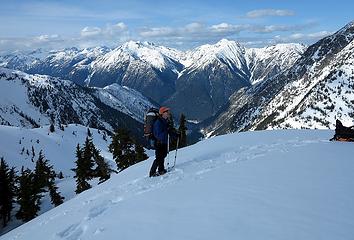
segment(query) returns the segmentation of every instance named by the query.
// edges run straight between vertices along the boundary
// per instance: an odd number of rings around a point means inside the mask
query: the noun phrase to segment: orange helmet
[[[160,107],[159,112],[160,116],[161,115],[165,112],[169,111],[171,109],[167,107],[162,106],[164,107]]]

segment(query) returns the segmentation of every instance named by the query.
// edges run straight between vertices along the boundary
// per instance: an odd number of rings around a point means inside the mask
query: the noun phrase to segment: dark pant
[[[164,162],[165,158],[167,155],[167,144],[157,144],[155,151],[155,154],[156,158],[153,163],[150,170],[150,176],[151,176],[156,173],[157,168],[158,168],[158,172],[162,173],[165,169],[164,166]]]

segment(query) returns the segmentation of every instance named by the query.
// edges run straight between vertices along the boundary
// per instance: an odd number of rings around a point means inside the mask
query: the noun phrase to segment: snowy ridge
[[[305,47],[297,44],[282,44],[260,49],[247,49],[237,42],[224,39],[213,45],[204,45],[198,48],[194,51],[188,52],[186,59],[183,63],[186,67],[178,76],[176,83],[176,92],[164,104],[169,105],[193,119],[201,121],[209,118],[215,115],[228,101],[230,96],[242,88],[249,88],[253,85],[275,76],[281,72],[289,69],[301,55],[305,51]],[[188,99],[195,99],[191,104]]]
[[[272,46],[261,48],[254,48],[246,49],[246,59],[251,72],[251,80],[252,84],[255,84],[273,76],[278,73],[285,70],[290,68],[296,61],[306,50],[306,46],[299,44],[278,44]]]
[[[136,60],[140,60],[145,62],[149,64],[160,71],[168,67],[171,67],[172,62],[171,59],[178,61],[178,59],[182,53],[180,53],[176,50],[169,49],[164,47],[154,46],[156,45],[146,42],[138,42],[130,41],[113,50],[95,61],[91,65],[91,69],[110,69],[114,68],[117,63],[122,62],[128,62]]]
[[[32,162],[32,145],[35,151],[34,161],[38,158],[38,154],[42,150],[46,158],[49,159],[55,170],[63,172],[65,176],[73,176],[73,172],[71,170],[75,165],[75,149],[78,144],[83,145],[87,136],[87,127],[80,125],[70,124],[64,128],[64,132],[57,127],[53,133],[49,131],[49,125],[43,126],[39,128],[31,129],[0,125],[0,130],[1,136],[0,141],[1,145],[0,152],[0,157],[2,157],[12,166],[20,170],[22,166],[32,169],[35,167],[35,162]],[[112,161],[111,154],[108,152],[109,138],[104,131],[100,131],[91,128],[93,142],[101,152],[102,156],[107,160]],[[107,138],[107,142],[103,138],[104,134]],[[31,155],[27,155],[27,149]],[[24,152],[21,151],[24,147]]]
[[[353,105],[354,99],[354,58],[352,57],[354,53],[354,42],[352,41],[336,56],[320,74],[309,75],[313,79],[310,86],[306,85],[306,80],[300,79],[287,86],[283,91],[296,93],[296,97],[284,99],[284,95],[279,95],[271,102],[267,111],[273,111],[277,108],[281,108],[285,105],[287,106],[284,110],[275,120],[282,122],[275,128],[283,128],[287,127],[294,128],[301,128],[301,126],[307,126],[311,128],[317,128],[321,129],[331,128],[335,128],[335,119],[340,118],[344,125],[350,126],[353,125],[354,109]]]
[[[95,94],[95,89],[81,87],[70,81],[42,75],[32,75],[21,72],[0,68],[0,124],[5,125],[32,128],[47,125],[54,121],[55,125],[75,123],[113,131],[116,128],[124,126],[132,131],[135,136],[142,136],[137,132],[142,121],[142,112],[147,110],[145,108],[152,105],[145,98],[133,91],[122,88],[117,88],[113,93],[116,95],[114,104],[118,104],[113,108],[98,99]],[[102,93],[106,90],[102,89]],[[129,111],[123,111],[129,109]]]
[[[250,51],[237,42],[223,39],[215,44],[207,44],[188,52],[184,52],[147,42],[130,41],[114,49],[100,48],[82,49],[70,48],[58,51],[52,51],[46,58],[20,65],[10,65],[4,60],[0,59],[0,63],[4,66],[22,70],[32,74],[36,73],[49,75],[70,80],[82,86],[98,87],[102,88],[115,83],[134,89],[161,105],[170,104],[179,109],[185,105],[184,100],[192,98],[196,95],[203,95],[197,104],[193,102],[191,109],[195,109],[199,103],[205,104],[199,113],[195,113],[191,110],[185,109],[185,114],[198,121],[208,118],[220,110],[221,106],[225,104],[230,96],[241,87],[249,86],[273,76],[290,67],[303,49],[299,47],[282,45],[271,47],[263,52],[253,49],[254,54],[249,54]],[[208,93],[204,93],[206,87]],[[193,90],[190,94],[189,89]],[[274,49],[275,53],[271,53]]]
[[[223,39],[213,45],[206,44],[199,47],[193,51],[188,52],[186,58],[183,63],[188,68],[184,71],[193,71],[193,69],[203,68],[207,65],[212,63],[215,61],[222,60],[228,64],[232,67],[238,68],[242,71],[245,65],[244,60],[245,48],[238,43],[234,41],[230,41],[226,39]]]
[[[132,117],[140,122],[144,122],[144,115],[147,109],[155,106],[139,92],[130,88],[116,84],[112,84],[103,88],[95,88],[95,94],[102,102],[111,107]]]
[[[160,226],[171,240],[186,238],[191,239],[228,239],[233,238],[252,239],[350,239],[353,234],[353,225],[352,190],[353,186],[352,176],[354,165],[350,158],[354,153],[351,143],[333,143],[326,140],[334,133],[330,131],[298,131],[274,131],[252,132],[215,137],[179,151],[178,162],[175,170],[162,177],[152,178],[146,177],[152,159],[138,164],[113,177],[108,181],[75,197],[71,200],[2,236],[0,240],[17,239],[41,239],[49,237],[54,240],[71,239],[111,239],[119,236],[125,239],[163,239],[156,236],[156,223]]]
[[[352,83],[354,78],[353,57],[354,25],[349,24],[333,35],[324,38],[307,48],[305,52],[296,61],[292,67],[245,90],[237,92],[231,96],[228,105],[216,116],[205,130],[205,134],[218,134],[253,129],[304,128],[318,128],[323,129],[334,128],[336,119],[340,119],[346,125],[351,126],[354,114],[353,104],[354,92],[354,87]]]

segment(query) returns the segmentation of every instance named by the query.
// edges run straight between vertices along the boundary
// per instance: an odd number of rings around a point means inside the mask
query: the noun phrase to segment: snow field
[[[108,181],[75,197],[71,200],[5,235],[0,239],[112,239],[117,237],[124,239],[169,239],[233,239],[237,238],[246,239],[350,239],[354,234],[354,222],[352,218],[354,207],[352,203],[354,182],[352,178],[354,170],[354,163],[351,158],[354,152],[352,143],[328,142],[333,131],[295,130],[285,131],[265,131],[226,135],[206,140],[192,146],[179,150],[176,168],[166,175],[154,178],[146,177],[153,158],[138,164],[114,176]],[[170,162],[175,157],[171,153]]]

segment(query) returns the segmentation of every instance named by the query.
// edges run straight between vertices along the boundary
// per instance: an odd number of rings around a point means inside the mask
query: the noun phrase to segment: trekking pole
[[[169,134],[168,134],[167,149],[167,170],[169,167],[169,154],[170,140]]]
[[[178,137],[177,140],[177,144],[175,154],[174,163],[172,167],[173,169],[175,166],[177,157],[177,153],[179,145],[179,138],[181,137]]]

